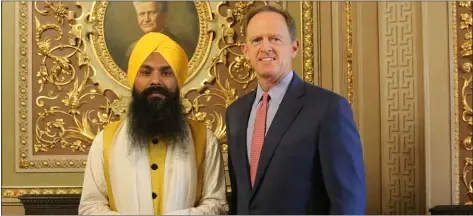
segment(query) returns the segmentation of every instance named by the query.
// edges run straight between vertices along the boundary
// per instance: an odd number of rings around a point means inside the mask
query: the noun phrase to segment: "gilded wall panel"
[[[422,185],[424,184],[422,163],[424,163],[423,154],[422,125],[420,109],[422,111],[422,94],[419,74],[418,61],[420,53],[417,26],[418,3],[413,2],[379,2],[380,71],[381,115],[381,149],[382,155],[381,159],[382,175],[382,195],[387,198],[382,201],[382,214],[424,214],[423,193]]]
[[[346,86],[347,90],[347,94],[346,96],[351,105],[352,109],[355,114],[355,120],[359,120],[358,119],[357,111],[355,110],[354,91],[354,82],[353,59],[353,44],[352,39],[353,35],[352,22],[352,3],[348,0],[345,5],[345,19],[346,37],[345,46],[346,52],[346,56],[345,60],[346,64],[346,74],[347,84]],[[357,122],[358,125],[358,121]]]
[[[301,29],[302,35],[301,43],[303,67],[303,80],[304,80],[312,84],[319,85],[318,80],[317,72],[320,71],[315,68],[315,63],[316,59],[314,54],[314,42],[317,43],[317,40],[313,40],[315,35],[313,33],[317,26],[314,26],[314,21],[319,15],[314,14],[314,2],[310,1],[301,2],[301,7],[302,15],[301,13],[302,21],[302,25]]]
[[[453,157],[455,161],[454,164],[455,188],[454,190],[455,194],[453,202],[457,204],[461,204],[472,205],[473,197],[472,162],[472,71],[472,6],[471,2],[454,2],[455,5],[453,14],[454,26],[454,72],[454,92],[455,130],[454,134],[455,138],[455,148]]]
[[[18,134],[17,144],[17,172],[71,172],[82,171],[86,164],[86,156],[91,143],[96,134],[108,123],[123,117],[130,99],[130,90],[126,85],[126,60],[126,47],[131,47],[138,37],[143,34],[138,26],[131,2],[18,2],[17,32],[18,40],[16,52],[18,76],[16,80],[17,107],[16,126]],[[238,97],[252,90],[255,85],[255,76],[249,65],[242,56],[240,50],[242,36],[240,24],[245,13],[251,7],[269,3],[263,2],[202,2],[169,2],[168,11],[185,11],[180,15],[168,16],[165,22],[172,23],[165,26],[169,33],[189,42],[189,75],[181,91],[188,118],[200,121],[213,130],[222,143],[225,152],[225,126],[223,117],[226,107]],[[176,16],[189,20],[188,25],[177,25]],[[272,2],[277,6],[282,7],[283,2]],[[138,31],[128,35],[123,33],[133,30]],[[132,21],[126,22],[123,17]]]

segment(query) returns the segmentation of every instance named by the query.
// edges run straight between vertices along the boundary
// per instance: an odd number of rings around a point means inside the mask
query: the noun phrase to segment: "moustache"
[[[146,89],[142,92],[142,96],[144,97],[148,97],[150,95],[154,93],[158,93],[164,96],[166,97],[164,98],[168,98],[172,95],[171,94],[165,87],[159,86],[153,86]]]

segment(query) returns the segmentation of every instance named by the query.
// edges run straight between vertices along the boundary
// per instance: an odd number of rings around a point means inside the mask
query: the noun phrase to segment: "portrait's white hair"
[[[168,2],[154,1],[133,1],[133,5],[135,9],[135,12],[137,8],[140,3],[155,3],[159,5],[159,10],[162,11],[164,11],[162,10],[166,8],[165,7],[164,5]]]

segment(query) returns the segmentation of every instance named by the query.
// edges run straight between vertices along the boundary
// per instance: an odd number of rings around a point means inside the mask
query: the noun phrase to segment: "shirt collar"
[[[292,69],[289,73],[274,86],[270,89],[268,93],[270,98],[271,103],[279,105],[283,98],[291,81],[293,77],[293,73]],[[259,83],[258,83],[255,101],[254,104],[255,105],[259,103],[259,101],[261,101],[264,91],[260,85]]]

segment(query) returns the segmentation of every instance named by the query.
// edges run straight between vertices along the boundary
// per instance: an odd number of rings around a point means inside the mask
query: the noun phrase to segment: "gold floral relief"
[[[346,27],[346,58],[347,64],[346,62],[347,80],[347,96],[348,100],[352,107],[352,110],[355,106],[354,105],[354,81],[352,63],[352,55],[353,51],[352,40],[352,5],[350,1],[348,1],[347,0],[345,9]]]
[[[462,167],[461,172],[461,181],[464,187],[459,191],[465,191],[461,194],[467,195],[464,197],[460,195],[460,202],[467,205],[472,205],[473,200],[472,159],[472,88],[472,10],[472,6],[471,2],[457,2],[458,7],[457,9],[459,17],[458,38],[459,36],[458,44],[459,46],[457,58],[458,62],[458,86],[460,91],[457,91],[460,115],[459,127],[460,145],[459,154],[461,159],[460,163]]]
[[[208,74],[207,78],[203,80],[199,86],[185,89],[183,101],[186,106],[186,113],[190,119],[196,120],[205,124],[208,128],[212,129],[219,140],[222,144],[222,149],[225,169],[228,170],[227,159],[226,129],[224,116],[226,108],[239,97],[253,90],[256,85],[256,77],[248,61],[246,61],[240,49],[244,39],[242,32],[241,24],[247,11],[253,7],[264,4],[270,4],[267,2],[240,1],[236,2],[222,2],[215,4],[214,8],[216,20],[220,20],[215,31],[215,38],[214,43],[216,51],[209,60],[209,67],[205,70]],[[273,3],[278,7],[282,8],[282,3],[278,2]],[[229,186],[226,190],[230,192]]]
[[[313,8],[314,2],[310,1],[301,2],[302,20],[302,46],[303,76],[303,80],[309,83],[318,85],[318,83],[314,83],[314,70],[315,72],[314,63],[314,45],[313,43],[314,39],[313,30],[314,26],[313,17],[314,19]]]
[[[91,61],[91,57],[86,54],[83,48],[86,40],[81,33],[82,26],[74,21],[83,14],[80,3],[44,2],[20,3],[20,26],[19,31],[21,44],[19,61],[20,77],[19,82],[20,86],[19,93],[25,97],[19,97],[20,107],[24,108],[25,112],[20,108],[20,137],[26,139],[20,139],[19,158],[18,169],[67,168],[83,168],[86,163],[85,156],[95,135],[109,122],[115,120],[120,114],[116,108],[119,98],[113,91],[101,89],[94,79],[96,70]],[[28,37],[32,38],[32,42],[28,44]],[[27,123],[30,114],[32,121]],[[31,125],[31,129],[22,125]],[[31,100],[27,97],[31,95]],[[31,83],[27,83],[31,79]]]
[[[17,170],[21,172],[33,172],[44,171],[53,172],[82,171],[86,164],[86,155],[95,136],[108,123],[124,117],[130,98],[130,92],[122,81],[127,78],[123,70],[119,70],[108,50],[104,38],[107,33],[103,28],[105,15],[111,2],[75,2],[40,1],[36,2],[18,2],[18,30],[17,64],[18,76],[16,81],[18,98],[17,129],[18,133],[17,154]],[[273,4],[279,7],[284,7],[282,1],[274,2],[240,1],[236,2],[194,2],[198,17],[199,38],[197,46],[189,66],[191,73],[181,91],[187,117],[204,123],[221,141],[226,165],[225,108],[240,96],[254,89],[256,83],[254,74],[249,64],[242,55],[240,49],[243,39],[241,33],[241,22],[249,8],[264,4]]]
[[[35,102],[37,112],[33,112],[36,118],[34,153],[46,152],[57,147],[68,148],[73,152],[85,152],[98,131],[102,130],[104,125],[115,119],[119,114],[112,108],[117,101],[117,97],[113,90],[107,98],[106,92],[98,87],[98,83],[93,81],[95,70],[90,61],[90,57],[81,49],[84,39],[81,32],[69,31],[66,38],[62,38],[64,34],[62,26],[67,23],[71,29],[81,29],[80,25],[74,24],[75,13],[67,8],[80,7],[79,5],[46,2],[42,3],[34,2],[35,11],[33,12],[35,21],[33,26],[35,31],[35,51],[33,61],[39,63],[33,65],[37,82],[33,83],[33,95],[37,95]],[[59,24],[42,24],[38,15],[48,17],[53,15]],[[51,36],[46,36],[47,31]]]
[[[81,194],[82,188],[78,187],[6,187],[8,188],[2,187],[2,198],[17,198],[24,195],[50,195],[71,194],[77,194],[77,195]]]

